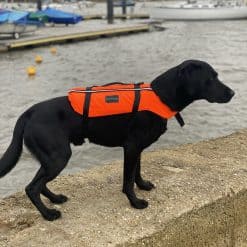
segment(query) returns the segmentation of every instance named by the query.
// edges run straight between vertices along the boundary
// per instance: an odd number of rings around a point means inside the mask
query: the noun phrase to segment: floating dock
[[[149,14],[144,14],[144,13],[142,14],[125,14],[127,15],[121,14],[114,14],[114,19],[149,19]],[[89,15],[83,16],[84,21],[85,20],[91,20],[102,19],[106,19],[106,15],[96,14],[91,14],[93,15]]]
[[[140,25],[135,25],[124,27],[109,28],[105,29],[91,31],[77,32],[68,34],[68,27],[64,29],[64,33],[57,35],[49,35],[50,32],[46,35],[38,37],[34,36],[25,37],[18,40],[7,40],[0,43],[0,52],[8,51],[18,49],[30,48],[34,47],[60,43],[66,43],[75,41],[90,40],[104,37],[109,37],[122,35],[126,35],[134,33],[145,32],[149,31],[150,27],[148,24],[142,24]],[[54,33],[56,32],[51,32]]]

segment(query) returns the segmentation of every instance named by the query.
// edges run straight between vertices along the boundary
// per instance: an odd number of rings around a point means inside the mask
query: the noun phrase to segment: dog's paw
[[[61,212],[55,209],[49,209],[49,211],[48,209],[44,215],[43,213],[43,216],[46,220],[51,221],[55,220],[61,217]]]
[[[54,196],[56,197],[50,198],[51,202],[55,203],[56,204],[61,204],[67,201],[68,201],[68,197],[64,196],[66,195],[59,194],[59,195]]]
[[[147,207],[148,207],[148,202],[142,199],[136,199],[138,200],[131,201],[131,205],[135,208],[138,209],[143,209]]]
[[[153,189],[154,187],[155,189],[155,185],[149,181],[147,181],[143,180],[142,182],[138,182],[136,183],[139,189],[149,191]]]

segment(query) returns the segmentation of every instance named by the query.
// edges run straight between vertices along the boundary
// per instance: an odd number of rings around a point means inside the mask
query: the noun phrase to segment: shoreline
[[[42,218],[23,192],[19,192],[0,200],[0,246],[7,246],[38,246],[164,246],[164,242],[169,246],[192,246],[234,246],[247,243],[246,235],[247,227],[247,169],[246,165],[247,155],[247,128],[228,136],[192,144],[185,144],[177,147],[144,153],[142,159],[144,178],[149,179],[157,185],[156,189],[150,192],[146,192],[136,189],[138,197],[143,198],[149,201],[149,208],[142,210],[138,210],[131,208],[125,195],[121,193],[122,173],[122,161],[86,170],[76,174],[61,176],[48,185],[55,193],[63,193],[71,199],[63,205],[52,205],[44,198],[46,205],[62,210],[62,218],[53,222],[47,222]]]

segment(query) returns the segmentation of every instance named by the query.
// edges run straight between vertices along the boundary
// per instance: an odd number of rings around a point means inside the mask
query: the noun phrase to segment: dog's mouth
[[[209,97],[207,100],[208,102],[213,103],[226,103],[230,102],[233,97],[235,94],[235,92],[231,89],[227,89],[224,93],[224,94],[219,97]]]

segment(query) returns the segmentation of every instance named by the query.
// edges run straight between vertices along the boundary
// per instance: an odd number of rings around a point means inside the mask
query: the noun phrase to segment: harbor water
[[[130,82],[150,81],[163,72],[187,59],[200,59],[208,62],[217,70],[220,79],[237,93],[229,104],[210,104],[205,101],[199,101],[194,103],[182,112],[186,125],[182,129],[175,120],[169,121],[167,133],[160,138],[149,150],[155,149],[227,135],[239,129],[247,128],[247,81],[247,45],[246,41],[247,33],[247,21],[222,21],[220,22],[167,22],[162,25],[168,29],[162,32],[152,32],[120,37],[109,38],[57,46],[57,52],[54,56],[50,51],[50,47],[46,47],[0,54],[0,145],[0,155],[2,155],[10,143],[14,126],[19,115],[33,104],[53,97],[65,95],[70,88],[75,86],[98,85],[115,81]],[[73,155],[64,173],[71,173],[122,158],[122,148],[107,148],[87,143],[80,147],[72,147]],[[39,167],[38,163],[25,148],[21,159],[15,168],[5,177],[0,180],[0,198],[24,188],[30,181]],[[43,63],[37,66],[37,75],[30,79],[26,74],[26,68],[35,63],[34,59],[37,54],[43,56]],[[96,25],[100,21],[94,21]]]

